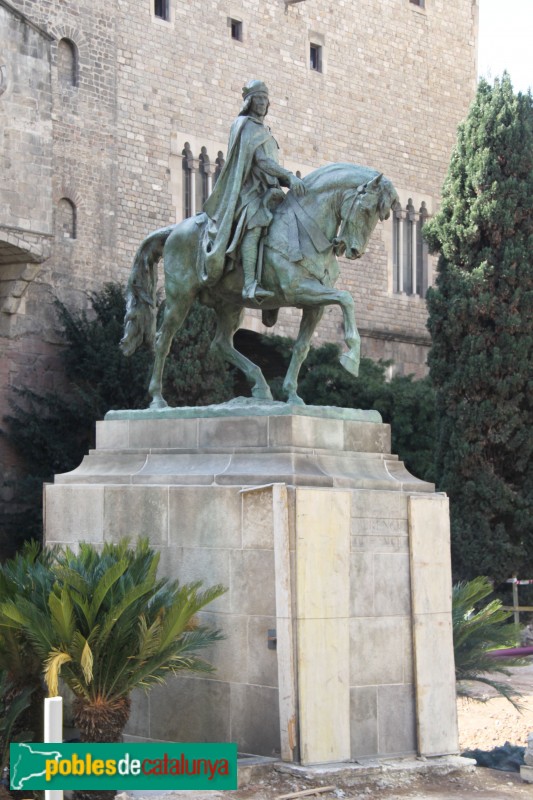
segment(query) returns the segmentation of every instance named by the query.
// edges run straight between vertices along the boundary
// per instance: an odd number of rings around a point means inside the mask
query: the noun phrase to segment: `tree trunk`
[[[73,716],[75,725],[80,731],[81,740],[86,743],[116,743],[122,741],[122,732],[129,718],[131,706],[130,696],[108,701],[106,698],[97,698],[89,702],[83,698],[75,698],[73,705]],[[113,800],[117,790],[82,790],[74,792],[74,800]]]

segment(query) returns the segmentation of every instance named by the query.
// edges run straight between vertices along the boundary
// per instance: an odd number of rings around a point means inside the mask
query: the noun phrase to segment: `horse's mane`
[[[364,166],[347,163],[332,163],[318,168],[303,178],[306,187],[314,191],[318,191],[341,186],[352,187],[368,181],[380,173],[377,170]]]

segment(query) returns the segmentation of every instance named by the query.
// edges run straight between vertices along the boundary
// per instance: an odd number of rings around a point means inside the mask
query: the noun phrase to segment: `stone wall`
[[[28,258],[13,276],[4,271],[4,279],[19,282],[0,291],[16,299],[0,313],[0,352],[9,360],[0,389],[0,416],[5,412],[7,387],[50,383],[56,341],[53,296],[76,305],[87,304],[86,292],[108,281],[127,279],[136,247],[149,231],[180,219],[183,213],[183,146],[188,141],[196,159],[204,145],[212,161],[226,149],[229,126],[240,108],[242,83],[254,76],[266,80],[272,94],[268,121],[278,141],[284,165],[303,174],[333,160],[364,163],[383,171],[395,184],[404,206],[411,197],[417,209],[423,200],[431,215],[436,209],[458,122],[464,117],[474,91],[478,0],[426,0],[424,10],[407,0],[309,0],[290,5],[281,0],[169,0],[170,20],[156,18],[151,0],[0,0],[0,116],[4,161],[0,181],[0,245],[8,240],[8,226],[20,227],[26,239],[15,244]],[[393,292],[392,222],[379,223],[366,255],[357,262],[343,262],[341,284],[354,293],[365,355],[394,359],[396,371],[423,374],[428,341],[424,299]],[[338,308],[328,308],[314,341],[341,340],[341,317]],[[284,310],[274,333],[295,335],[300,311]],[[310,42],[322,47],[322,73],[309,68]],[[230,18],[242,22],[242,42],[231,38]],[[248,313],[246,327],[264,332],[258,313]],[[22,91],[12,91],[18,79]]]
[[[383,171],[395,183],[404,206],[411,196],[417,209],[423,199],[431,215],[436,209],[458,122],[464,117],[475,88],[476,27],[477,0],[428,1],[424,10],[405,0],[390,0],[325,4],[311,0],[288,6],[281,0],[267,3],[253,0],[211,2],[208,15],[201,0],[173,3],[170,22],[151,17],[149,1],[139,7],[137,0],[124,0],[122,21],[117,27],[119,140],[126,169],[121,173],[121,189],[126,200],[118,219],[118,262],[127,275],[136,242],[150,229],[182,217],[182,148],[187,141],[197,158],[203,144],[213,161],[219,149],[225,152],[229,125],[240,109],[242,84],[250,77],[262,77],[271,89],[271,105],[268,118],[286,166],[303,174],[324,163],[338,161],[365,163]],[[423,373],[428,337],[425,327],[426,312],[424,299],[392,293],[392,224],[379,225],[367,254],[355,264],[343,263],[342,284],[355,294],[360,326],[366,331],[391,332],[401,339],[408,335],[418,339],[410,362],[402,363],[402,348],[379,346],[382,336],[365,348],[368,355],[398,358],[398,371]],[[339,339],[341,311],[329,308],[319,328],[318,339]],[[276,333],[295,335],[300,312],[282,311]],[[309,69],[309,42],[323,44],[324,72]],[[243,41],[231,39],[228,17],[242,21]],[[258,313],[249,313],[247,326],[264,333]],[[121,232],[135,231],[134,242]]]

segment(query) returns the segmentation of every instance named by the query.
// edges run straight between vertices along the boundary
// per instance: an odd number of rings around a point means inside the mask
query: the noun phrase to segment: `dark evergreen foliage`
[[[40,538],[42,530],[42,482],[51,480],[54,474],[74,469],[94,443],[95,422],[111,409],[147,407],[149,400],[147,389],[153,358],[151,351],[141,349],[127,359],[121,352],[118,345],[122,334],[125,305],[124,291],[120,285],[108,284],[101,291],[91,294],[91,312],[73,311],[60,302],[56,304],[64,346],[62,354],[67,390],[40,395],[28,389],[15,391],[11,403],[13,413],[4,419],[8,429],[1,431],[24,461],[26,473],[15,486],[16,495],[12,503],[14,511],[0,520],[0,553],[7,543],[12,554],[22,540],[31,537]],[[203,405],[226,400],[233,396],[233,377],[223,360],[209,352],[215,328],[214,312],[198,304],[194,306],[185,325],[175,337],[165,370],[166,396],[170,406]]]
[[[464,580],[483,573],[500,580],[519,572],[523,577],[533,577],[533,211],[533,101],[531,95],[514,94],[507,74],[492,86],[482,80],[467,120],[461,125],[443,192],[442,209],[424,228],[431,250],[440,253],[437,284],[428,294],[429,322],[433,343],[429,361],[432,381],[437,391],[438,407],[437,477],[439,488],[448,492],[451,500],[453,566],[456,577]]]

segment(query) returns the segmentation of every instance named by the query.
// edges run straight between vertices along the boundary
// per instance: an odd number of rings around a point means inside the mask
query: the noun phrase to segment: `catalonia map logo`
[[[10,788],[14,790],[110,790],[147,789],[156,790],[201,789],[224,790],[237,789],[237,745],[233,743],[200,743],[68,744],[18,743],[10,745]]]

